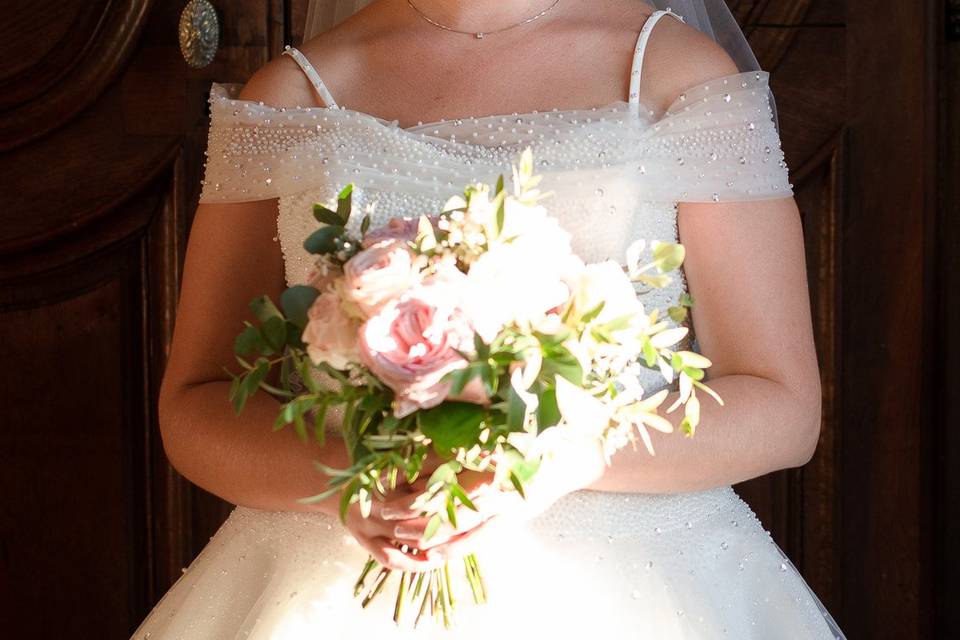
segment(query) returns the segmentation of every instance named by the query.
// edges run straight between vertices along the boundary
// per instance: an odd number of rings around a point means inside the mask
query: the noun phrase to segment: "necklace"
[[[488,35],[504,31],[530,23],[540,18],[546,14],[559,4],[560,0],[556,0],[549,6],[539,13],[509,26],[485,32],[481,31],[476,32],[459,30],[442,24],[432,19],[421,11],[411,0],[406,1],[414,11],[423,19],[427,22],[441,29],[456,33],[471,35],[478,39],[482,39]]]

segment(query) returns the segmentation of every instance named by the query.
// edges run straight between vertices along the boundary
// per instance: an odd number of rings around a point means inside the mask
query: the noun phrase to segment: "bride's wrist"
[[[606,466],[602,443],[595,439],[583,439],[573,440],[563,439],[543,455],[540,468],[533,481],[538,487],[541,500],[550,504],[571,493],[588,488],[597,482],[602,476]]]

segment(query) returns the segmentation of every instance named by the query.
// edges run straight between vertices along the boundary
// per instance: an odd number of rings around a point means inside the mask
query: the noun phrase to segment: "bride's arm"
[[[735,483],[776,470],[803,465],[811,458],[818,440],[820,421],[820,385],[811,321],[800,218],[793,198],[745,203],[719,204],[681,204],[679,217],[680,239],[686,248],[685,273],[695,304],[691,320],[703,354],[712,360],[708,383],[725,400],[723,408],[701,392],[701,425],[694,438],[653,435],[656,455],[652,457],[641,447],[637,452],[629,448],[615,455],[613,463],[591,487],[617,491],[679,492]],[[669,416],[676,426],[682,417],[682,409]],[[675,394],[663,405],[670,406]]]
[[[688,287],[695,300],[692,320],[702,353],[713,361],[708,384],[721,395],[726,405],[721,407],[701,391],[701,423],[694,437],[653,433],[654,457],[641,445],[616,452],[609,467],[596,440],[559,437],[551,440],[551,453],[527,488],[525,501],[516,497],[514,492],[488,491],[479,498],[479,522],[514,508],[532,514],[543,510],[564,494],[581,489],[642,493],[672,493],[701,490],[735,483],[781,469],[803,465],[811,458],[818,439],[820,420],[820,388],[807,291],[803,242],[798,211],[792,198],[735,204],[682,204],[679,215],[680,238],[687,250],[685,265]],[[677,427],[684,412],[680,409],[667,416]],[[413,538],[414,545],[429,546],[430,542]],[[476,481],[478,487],[491,480],[485,475]],[[677,393],[669,395],[663,406],[669,407]],[[447,552],[458,553],[459,547],[455,543]]]
[[[311,461],[319,459],[336,468],[349,465],[342,446],[333,441],[323,448],[300,441],[291,429],[275,434],[270,428],[278,412],[278,402],[265,394],[254,395],[240,416],[235,415],[228,399],[229,379],[222,367],[238,370],[233,354],[233,341],[245,319],[252,319],[247,305],[252,298],[265,293],[276,301],[285,284],[281,251],[276,241],[277,200],[230,204],[200,204],[190,234],[173,343],[159,399],[160,425],[165,449],[172,464],[189,480],[230,502],[253,507],[279,510],[336,509],[332,502],[308,507],[296,501],[323,490],[324,477],[315,470]]]
[[[237,417],[228,399],[230,380],[223,368],[237,369],[232,345],[246,318],[250,320],[249,300],[264,294],[277,301],[285,286],[284,263],[277,236],[278,203],[275,199],[243,203],[217,204],[206,203],[199,205],[190,233],[173,342],[159,397],[160,429],[168,459],[181,474],[199,486],[232,503],[266,510],[317,511],[335,515],[339,510],[339,496],[309,505],[298,501],[326,489],[328,479],[314,467],[317,460],[332,468],[347,468],[350,462],[342,439],[330,433],[323,447],[312,441],[303,443],[289,427],[276,434],[271,428],[280,408],[277,400],[261,392],[250,398],[243,412]],[[395,524],[382,520],[381,509],[406,510],[416,495],[398,490],[375,504],[372,517],[363,518],[354,504],[347,514],[346,525],[357,541],[384,565],[415,571],[432,556],[424,553],[413,561],[390,544]],[[240,97],[281,106],[306,104],[301,74],[292,72],[287,60],[270,62],[249,81]]]
[[[322,449],[314,443],[304,444],[290,428],[275,434],[271,428],[279,410],[278,401],[261,392],[250,399],[241,415],[236,416],[227,398],[230,380],[222,368],[237,369],[232,346],[244,320],[251,320],[249,300],[264,294],[276,301],[286,285],[280,244],[272,239],[277,236],[278,202],[274,199],[253,202],[200,205],[191,228],[173,343],[159,398],[160,423],[165,449],[172,464],[189,480],[232,503],[264,509],[337,511],[336,498],[307,507],[297,500],[323,491],[326,479],[312,464],[317,459],[334,468],[350,466],[344,448],[334,435]],[[309,104],[309,86],[290,59],[277,59],[262,67],[245,85],[239,98],[280,106]]]
[[[808,295],[803,238],[798,209],[792,197],[751,202],[709,203],[679,203],[679,241],[686,246],[685,274],[693,298],[692,325],[702,353],[713,361],[708,382],[724,399],[723,408],[701,391],[701,427],[694,438],[653,434],[656,457],[644,451],[622,450],[592,487],[613,490],[655,492],[674,492],[700,489],[738,482],[780,469],[803,465],[812,455],[818,439],[820,422],[820,388]],[[739,72],[736,66],[714,42],[680,22],[667,21],[654,34],[647,58],[649,101],[666,109],[686,88]],[[676,427],[682,418],[681,409],[668,416]],[[674,393],[663,406],[668,407],[676,397]]]

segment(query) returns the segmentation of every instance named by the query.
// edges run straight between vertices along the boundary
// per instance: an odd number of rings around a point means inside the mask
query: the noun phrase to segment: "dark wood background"
[[[181,2],[121,0],[7,0],[0,25],[0,369],[0,619],[10,638],[125,638],[215,531],[230,507],[184,482],[166,463],[158,438],[154,403],[174,320],[180,264],[198,191],[206,129],[205,100],[210,81],[241,82],[288,43],[300,42],[306,0],[216,1],[224,24],[222,46],[213,65],[190,71],[179,55],[176,33]],[[946,638],[960,629],[958,553],[950,541],[960,539],[960,520],[954,503],[960,488],[960,400],[958,394],[960,250],[960,43],[946,40],[948,4],[960,11],[958,0],[729,0],[765,68],[772,71],[785,148],[803,215],[824,394],[823,436],[815,460],[805,468],[755,480],[739,488],[851,638]]]

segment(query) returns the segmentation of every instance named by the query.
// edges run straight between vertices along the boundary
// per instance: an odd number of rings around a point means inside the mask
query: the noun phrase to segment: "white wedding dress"
[[[506,529],[477,549],[490,595],[485,607],[469,603],[465,582],[459,590],[455,629],[448,631],[430,621],[413,630],[392,624],[393,588],[388,589],[366,610],[352,595],[352,586],[367,556],[336,518],[321,514],[261,511],[239,507],[134,634],[137,640],[263,640],[409,638],[567,637],[678,639],[815,639],[843,637],[837,626],[743,501],[727,486],[707,491],[674,495],[623,494],[583,491],[569,495],[533,521]],[[290,50],[329,107],[282,109],[234,98],[237,86],[214,85],[211,97],[212,119],[202,202],[224,202],[279,198],[279,229],[289,285],[304,283],[311,262],[300,243],[315,226],[311,204],[331,200],[346,183],[355,183],[355,206],[370,208],[374,227],[391,218],[437,212],[448,196],[475,180],[493,181],[529,145],[546,190],[554,191],[548,207],[572,235],[575,249],[586,261],[624,260],[626,249],[636,239],[677,241],[677,202],[724,202],[786,197],[792,193],[768,99],[767,73],[736,74],[688,89],[663,115],[649,112],[638,101],[641,63],[649,32],[664,12],[657,12],[640,33],[628,100],[589,109],[489,116],[407,127],[337,106],[314,69],[298,51]],[[670,288],[642,296],[647,307],[664,306],[686,286],[679,279]],[[643,382],[653,390],[664,382],[652,372]],[[318,473],[318,490],[327,481]]]

